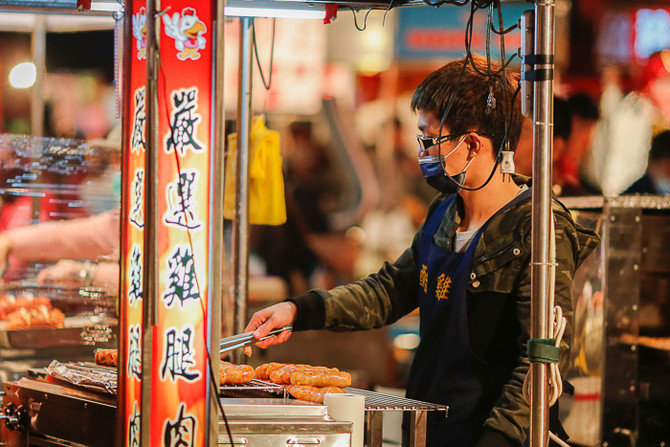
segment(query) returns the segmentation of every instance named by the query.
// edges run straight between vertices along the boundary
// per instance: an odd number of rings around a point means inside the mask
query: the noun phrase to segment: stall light
[[[23,62],[25,63],[20,63],[13,67],[9,75],[9,81],[11,86],[18,89],[29,88],[35,84],[37,73],[36,66],[31,62]]]
[[[325,9],[319,9],[319,7],[309,6],[302,4],[296,4],[284,2],[258,1],[236,1],[232,0],[227,2],[224,12],[225,16],[236,17],[261,17],[284,18],[321,19],[325,19]],[[277,3],[283,3],[278,6]]]
[[[123,4],[117,1],[108,1],[92,1],[90,11],[109,12],[117,12],[123,9]]]

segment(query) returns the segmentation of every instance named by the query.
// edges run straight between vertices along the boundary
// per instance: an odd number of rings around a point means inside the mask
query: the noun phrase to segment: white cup
[[[347,393],[329,393],[324,395],[324,402],[327,407],[327,411],[329,416],[336,421],[353,422],[351,447],[363,447],[364,441],[365,396]]]

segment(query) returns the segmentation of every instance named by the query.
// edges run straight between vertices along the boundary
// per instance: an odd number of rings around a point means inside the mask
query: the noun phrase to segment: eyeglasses
[[[486,136],[486,135],[476,130],[469,130],[463,132],[452,134],[442,136],[438,138],[423,138],[417,134],[416,137],[420,147],[422,150],[427,151],[431,147],[457,138],[470,133],[475,133],[481,136]]]
[[[454,134],[444,135],[438,138],[422,138],[421,135],[416,135],[417,140],[421,149],[425,151],[431,147],[459,137],[464,135],[470,132],[470,131],[466,132],[462,132]]]

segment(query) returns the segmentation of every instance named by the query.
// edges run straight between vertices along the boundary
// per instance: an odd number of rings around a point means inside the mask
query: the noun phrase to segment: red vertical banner
[[[212,153],[213,118],[212,113],[214,48],[213,2],[209,0],[163,0],[160,5],[162,13],[157,25],[159,46],[158,81],[158,186],[156,199],[158,206],[158,290],[156,315],[158,324],[155,330],[151,390],[151,446],[206,446],[208,442],[208,405],[209,361],[207,353],[208,341],[209,252],[210,168]]]
[[[145,0],[133,0],[127,4],[126,21],[126,43],[124,50],[125,72],[125,120],[126,124],[124,146],[124,201],[121,219],[122,230],[121,253],[120,315],[119,402],[118,416],[121,433],[117,445],[136,447],[140,445],[141,371],[142,342],[144,241],[145,213],[145,163],[147,128],[147,90],[146,86],[147,72],[147,17]]]

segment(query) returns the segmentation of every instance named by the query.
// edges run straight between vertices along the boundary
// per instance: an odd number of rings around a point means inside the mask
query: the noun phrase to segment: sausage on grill
[[[238,365],[223,361],[222,361],[219,368],[220,378],[220,385],[239,384],[245,384],[250,382],[254,377],[254,371],[253,367],[246,365]]]

